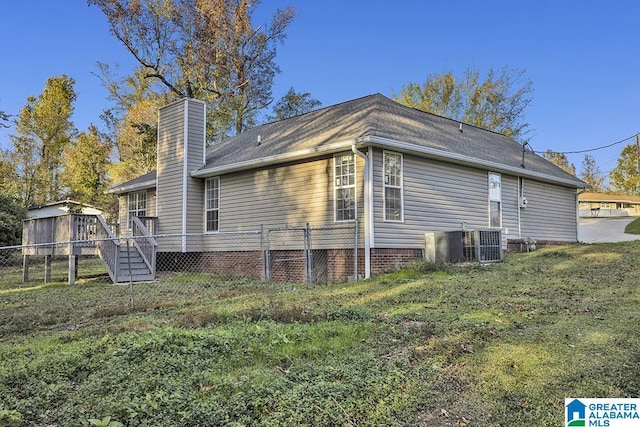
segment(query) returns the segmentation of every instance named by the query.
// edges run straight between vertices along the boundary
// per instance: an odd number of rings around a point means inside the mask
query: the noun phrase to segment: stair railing
[[[153,237],[143,222],[138,217],[134,216],[132,218],[132,228],[133,242],[145,263],[155,278],[156,268],[157,240]]]
[[[96,215],[97,220],[95,234],[96,232],[96,245],[98,253],[104,262],[107,270],[113,282],[117,283],[117,276],[119,269],[119,252],[120,242],[113,234],[109,226],[101,215]]]

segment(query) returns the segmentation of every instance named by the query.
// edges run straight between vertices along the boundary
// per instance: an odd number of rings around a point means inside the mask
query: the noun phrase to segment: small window
[[[403,155],[398,153],[384,152],[383,159],[384,215],[384,221],[403,221]]]
[[[133,216],[142,217],[147,215],[147,191],[139,191],[141,192],[130,193],[128,196],[127,224],[127,230],[131,230],[132,226]]]
[[[501,175],[494,173],[489,173],[488,178],[489,206],[489,227],[501,228]]]
[[[356,182],[355,159],[353,153],[338,155],[334,157],[334,213],[335,221],[347,221],[356,219]]]
[[[215,177],[206,180],[205,187],[205,232],[219,232],[219,212],[220,182],[219,177]]]

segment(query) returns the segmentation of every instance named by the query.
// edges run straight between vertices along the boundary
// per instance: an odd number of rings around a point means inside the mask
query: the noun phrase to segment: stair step
[[[117,270],[115,277],[114,283],[142,282],[156,280],[155,271],[151,271],[137,247],[120,247],[117,254]]]
[[[120,283],[137,282],[146,282],[153,281],[156,279],[151,275],[133,275],[131,281],[130,279],[128,275],[126,276],[119,276],[117,279],[116,283]]]

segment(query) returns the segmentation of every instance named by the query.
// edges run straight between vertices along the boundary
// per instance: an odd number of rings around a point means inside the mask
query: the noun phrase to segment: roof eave
[[[223,174],[271,166],[283,163],[308,159],[316,157],[320,155],[335,153],[349,149],[352,145],[364,143],[367,137],[346,140],[334,143],[306,149],[250,160],[212,168],[203,168],[191,172],[190,175],[195,178],[205,178]]]
[[[157,179],[153,179],[146,181],[137,183],[129,185],[121,186],[114,187],[104,192],[106,194],[115,194],[117,195],[151,188],[155,188],[157,184]]]
[[[205,178],[223,174],[271,166],[292,161],[297,161],[312,158],[322,154],[336,153],[348,149],[355,144],[360,148],[364,146],[373,146],[379,148],[393,148],[406,153],[411,153],[425,157],[442,160],[452,163],[469,166],[526,177],[534,178],[540,181],[552,183],[575,188],[590,188],[587,184],[577,180],[565,179],[538,172],[494,162],[490,162],[472,157],[449,152],[437,149],[375,136],[364,136],[359,138],[351,139],[317,147],[231,164],[213,168],[201,169],[191,172],[191,176],[195,178]]]
[[[541,181],[577,188],[590,188],[587,184],[577,180],[565,179],[538,172],[532,171],[522,167],[516,167],[494,162],[487,161],[468,156],[404,142],[397,141],[375,136],[372,136],[367,138],[370,145],[380,148],[387,148],[391,147],[407,153],[411,153],[445,161],[452,163],[468,166],[479,167],[483,169],[489,169],[496,172],[501,172],[518,176],[534,178]]]

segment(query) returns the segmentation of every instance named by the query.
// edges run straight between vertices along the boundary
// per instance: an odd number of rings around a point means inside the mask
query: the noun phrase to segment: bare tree
[[[232,130],[238,133],[254,123],[257,111],[265,107],[272,101],[271,92],[273,79],[279,69],[275,62],[277,47],[286,37],[285,30],[294,18],[294,9],[290,7],[276,11],[269,25],[257,26],[252,25],[252,14],[258,2],[245,0],[88,0],[88,4],[98,6],[107,18],[112,33],[126,48],[141,65],[144,78],[159,82],[176,97],[194,97],[208,102],[215,130],[210,130],[210,137],[218,138]]]

